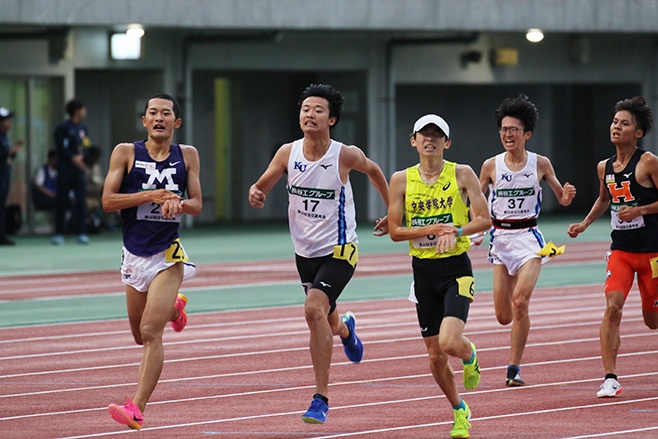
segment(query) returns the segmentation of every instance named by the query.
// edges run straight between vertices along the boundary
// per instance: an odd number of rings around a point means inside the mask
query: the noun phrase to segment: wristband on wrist
[[[457,227],[457,234],[456,236],[458,237],[462,235],[462,227],[460,226],[461,227]]]

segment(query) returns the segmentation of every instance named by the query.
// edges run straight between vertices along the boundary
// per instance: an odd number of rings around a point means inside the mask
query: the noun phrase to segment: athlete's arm
[[[198,216],[202,210],[202,191],[200,181],[200,161],[198,151],[194,146],[186,145],[181,145],[181,149],[183,154],[187,171],[187,180],[186,184],[187,190],[187,197],[182,204],[180,204],[181,209],[180,213],[184,213],[194,216]]]
[[[460,188],[460,192],[466,196],[470,205],[469,211],[470,215],[470,221],[466,224],[462,225],[462,235],[469,235],[488,230],[491,227],[492,223],[486,198],[481,190],[482,186],[473,170],[470,166],[463,164],[458,164],[456,168],[456,175]]]
[[[341,169],[340,174],[343,182],[347,181],[347,176],[352,169],[356,170],[367,175],[371,183],[379,193],[386,206],[389,207],[389,188],[387,180],[378,164],[366,157],[365,153],[359,148],[355,146],[342,145],[340,156]]]
[[[273,187],[287,170],[288,162],[292,146],[292,143],[287,143],[280,147],[271,161],[267,169],[261,176],[257,182],[250,187],[248,195],[249,204],[255,208],[263,208],[266,200],[266,196]]]
[[[479,180],[481,192],[486,196],[489,190],[489,186],[493,181],[494,177],[493,174],[495,171],[495,156],[486,160],[483,164],[481,168]]]
[[[458,226],[453,225],[436,225],[438,238],[437,243],[437,252],[442,253],[450,251],[455,247],[457,242],[457,235],[469,235],[485,231],[491,227],[491,219],[487,206],[487,202],[482,192],[476,175],[470,166],[466,165],[457,164],[456,169],[456,177],[459,187],[460,196],[466,204],[470,199],[470,205],[469,214],[470,220],[467,224],[459,225],[462,229],[460,234]]]
[[[353,169],[367,175],[371,183],[376,189],[380,195],[386,206],[388,208],[390,200],[389,187],[387,180],[378,164],[366,157],[365,153],[359,148],[355,146],[342,145],[340,156],[340,171],[341,181],[346,182],[350,171]],[[374,235],[379,236],[386,235],[389,231],[389,225],[387,216],[377,219],[374,230]]]
[[[610,200],[610,196],[604,182],[605,166],[606,160],[598,162],[597,170],[599,181],[599,195],[595,201],[590,211],[583,221],[579,223],[569,225],[567,233],[571,238],[575,238],[579,234],[584,232],[590,225],[604,214],[609,207]]]
[[[128,172],[134,158],[134,145],[130,143],[121,143],[116,146],[111,154],[109,168],[105,180],[102,198],[103,211],[110,212],[137,206],[149,202],[153,202],[158,204],[162,204],[169,199],[174,199],[179,202],[180,198],[178,195],[165,189],[150,190],[127,194],[120,193],[119,191],[124,175]]]
[[[548,158],[537,154],[537,166],[539,174],[539,180],[544,179],[548,184],[555,195],[559,203],[563,206],[569,206],[576,195],[576,188],[568,182],[566,182],[563,187],[557,177],[552,164]]]
[[[406,184],[406,170],[396,172],[391,176],[389,194],[390,198],[388,210],[388,226],[391,239],[396,242],[412,239],[416,237],[424,236],[424,234],[415,235],[413,230],[403,225],[405,204]]]

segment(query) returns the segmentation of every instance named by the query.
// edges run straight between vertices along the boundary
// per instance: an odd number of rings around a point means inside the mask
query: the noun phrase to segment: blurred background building
[[[195,145],[201,154],[204,212],[196,221],[205,223],[286,219],[287,203],[283,182],[273,192],[264,211],[249,208],[246,193],[281,144],[299,137],[297,97],[309,83],[330,83],[347,97],[344,115],[332,134],[335,139],[360,146],[388,175],[418,160],[407,139],[413,123],[422,113],[439,113],[450,123],[453,145],[446,158],[470,164],[477,173],[484,159],[502,151],[493,114],[502,99],[524,93],[540,108],[540,122],[527,148],[551,157],[560,180],[574,183],[579,191],[569,213],[587,212],[598,192],[595,163],[615,153],[607,134],[616,101],[642,93],[657,110],[658,1],[652,0],[97,0],[0,0],[0,104],[16,112],[12,138],[25,137],[28,145],[14,164],[12,199],[24,207],[27,233],[34,230],[35,222],[27,191],[31,174],[46,158],[56,124],[64,118],[64,103],[74,96],[86,102],[91,141],[102,148],[104,170],[114,144],[145,137],[140,118],[146,99],[159,91],[174,95],[183,107],[183,124],[176,141]],[[386,211],[378,196],[360,175],[353,177],[359,219],[371,221]],[[563,212],[550,195],[545,197],[544,212]],[[641,142],[644,148],[656,151],[654,132]],[[537,40],[528,29],[540,29],[544,39]]]

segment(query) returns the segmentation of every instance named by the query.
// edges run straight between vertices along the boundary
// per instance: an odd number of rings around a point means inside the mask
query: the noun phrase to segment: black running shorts
[[[422,337],[428,337],[438,335],[442,321],[446,317],[456,317],[466,323],[473,292],[473,275],[471,262],[467,254],[463,254],[451,257],[438,259],[425,259],[413,258],[412,263],[414,282],[413,288],[416,301],[417,315]]]
[[[332,314],[336,307],[336,301],[354,274],[355,268],[349,263],[343,260],[336,259],[331,255],[315,258],[306,258],[296,254],[296,265],[305,294],[311,289],[318,289],[322,291],[328,296],[331,307],[329,313]]]

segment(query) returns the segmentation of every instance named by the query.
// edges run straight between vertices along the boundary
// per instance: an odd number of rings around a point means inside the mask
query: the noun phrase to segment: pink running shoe
[[[142,426],[144,419],[142,414],[138,407],[133,403],[131,399],[127,399],[123,405],[109,404],[108,410],[112,418],[119,423],[127,426],[132,429],[140,430]]]
[[[185,327],[187,323],[187,315],[184,309],[187,303],[187,299],[185,295],[179,293],[174,306],[179,312],[179,315],[177,319],[171,321],[171,325],[175,332],[181,332]]]

